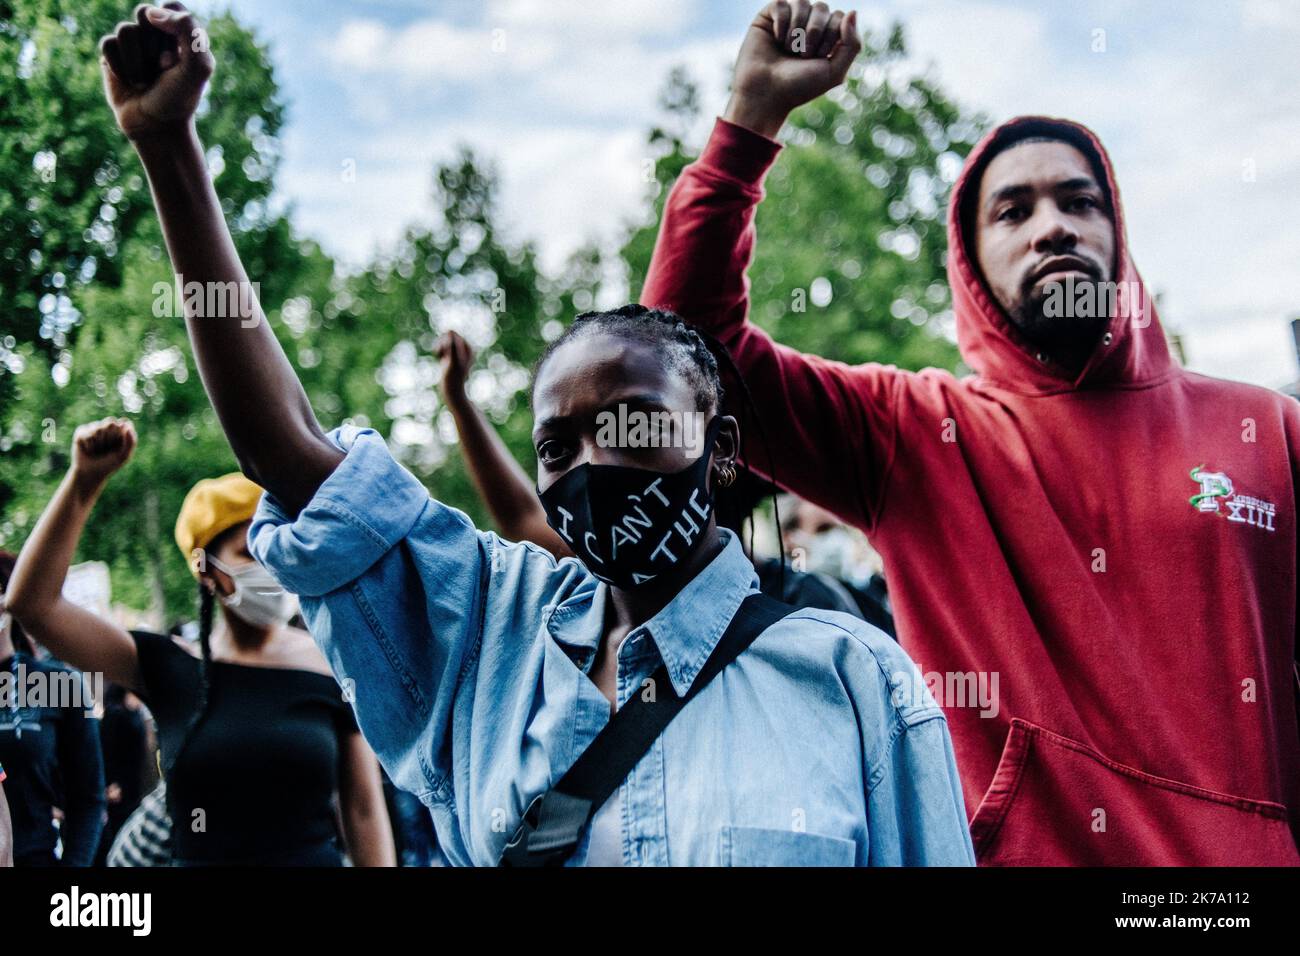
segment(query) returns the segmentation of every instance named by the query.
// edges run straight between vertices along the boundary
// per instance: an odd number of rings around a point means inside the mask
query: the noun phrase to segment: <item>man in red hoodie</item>
[[[865,531],[886,560],[900,641],[928,678],[949,719],[978,858],[985,864],[1300,864],[1300,755],[1295,688],[1297,524],[1300,404],[1276,392],[1187,372],[1176,365],[1127,246],[1119,194],[1109,159],[1093,133],[1076,123],[1042,118],[1017,118],[992,131],[972,152],[950,200],[948,265],[960,350],[973,376],[832,362],[779,345],[746,320],[754,211],[780,147],[773,139],[790,110],[840,83],[859,48],[853,17],[802,2],[770,4],[753,22],[739,56],[730,103],[699,160],[685,170],[669,198],[642,302],[675,310],[725,342],[751,385],[783,485]],[[994,707],[974,687],[999,688]]]

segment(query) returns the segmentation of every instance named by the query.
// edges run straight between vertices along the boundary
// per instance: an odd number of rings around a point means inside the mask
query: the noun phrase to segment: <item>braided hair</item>
[[[215,597],[201,580],[198,586],[199,610],[199,641],[201,650],[199,691],[194,710],[184,733],[169,761],[164,778],[168,781],[177,766],[180,758],[191,741],[199,724],[207,714],[211,693],[212,656],[210,639],[215,613]],[[177,825],[189,825],[180,820],[173,799],[173,787],[167,786],[165,796],[173,831]],[[174,857],[177,847],[176,840],[170,840],[170,846]]]
[[[651,345],[663,356],[668,369],[681,375],[693,387],[698,407],[724,412],[727,396],[720,371],[725,368],[738,385],[743,401],[739,409],[742,448],[748,437],[748,412],[752,411],[765,452],[774,493],[778,482],[774,460],[748,386],[726,347],[709,333],[695,327],[673,312],[633,303],[610,310],[585,312],[578,315],[568,329],[545,350],[533,369],[533,383],[537,381],[541,369],[554,352],[567,343],[598,334],[605,334]],[[756,501],[751,491],[759,481],[749,466],[750,455],[740,455],[741,479],[730,489],[719,489],[717,504],[720,522],[738,533],[745,520],[750,520],[750,554],[754,553],[752,512]],[[777,533],[781,564],[781,586],[784,591],[784,546],[779,514],[776,509]],[[773,492],[774,510],[779,507]]]
[[[701,409],[722,409],[725,395],[719,372],[719,363],[701,333],[672,312],[649,308],[639,304],[628,304],[612,310],[584,312],[578,315],[564,333],[547,347],[535,366],[533,380],[554,352],[569,342],[600,334],[636,341],[655,347],[665,355],[668,369],[682,375],[695,391],[695,399]]]

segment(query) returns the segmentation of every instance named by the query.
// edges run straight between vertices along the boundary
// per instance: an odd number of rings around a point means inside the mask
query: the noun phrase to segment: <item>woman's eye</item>
[[[1071,200],[1070,209],[1081,209],[1098,208],[1099,205],[1096,200],[1091,197],[1085,196],[1081,196]]]
[[[998,221],[1015,221],[1021,217],[1022,210],[1018,207],[1012,206],[1002,211],[998,216]]]
[[[567,453],[566,449],[557,442],[548,440],[543,442],[538,445],[536,451],[539,461],[546,463],[553,463],[562,459]]]

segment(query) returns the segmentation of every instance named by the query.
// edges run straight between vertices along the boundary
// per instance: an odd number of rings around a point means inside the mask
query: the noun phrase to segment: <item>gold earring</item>
[[[725,488],[729,487],[735,482],[737,475],[734,465],[729,464],[720,467],[718,478],[718,483],[720,487]]]

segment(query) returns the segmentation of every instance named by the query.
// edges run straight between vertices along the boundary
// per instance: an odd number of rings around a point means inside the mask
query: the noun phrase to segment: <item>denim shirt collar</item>
[[[629,641],[642,632],[648,633],[657,648],[677,694],[683,697],[709,657],[745,597],[758,587],[757,573],[742,549],[738,536],[726,529],[718,529],[725,546],[714,559],[650,620],[628,634]],[[608,585],[599,582],[593,590],[583,588],[555,607],[547,621],[548,629],[557,642],[569,648],[582,669],[586,670],[599,646],[603,632]]]

